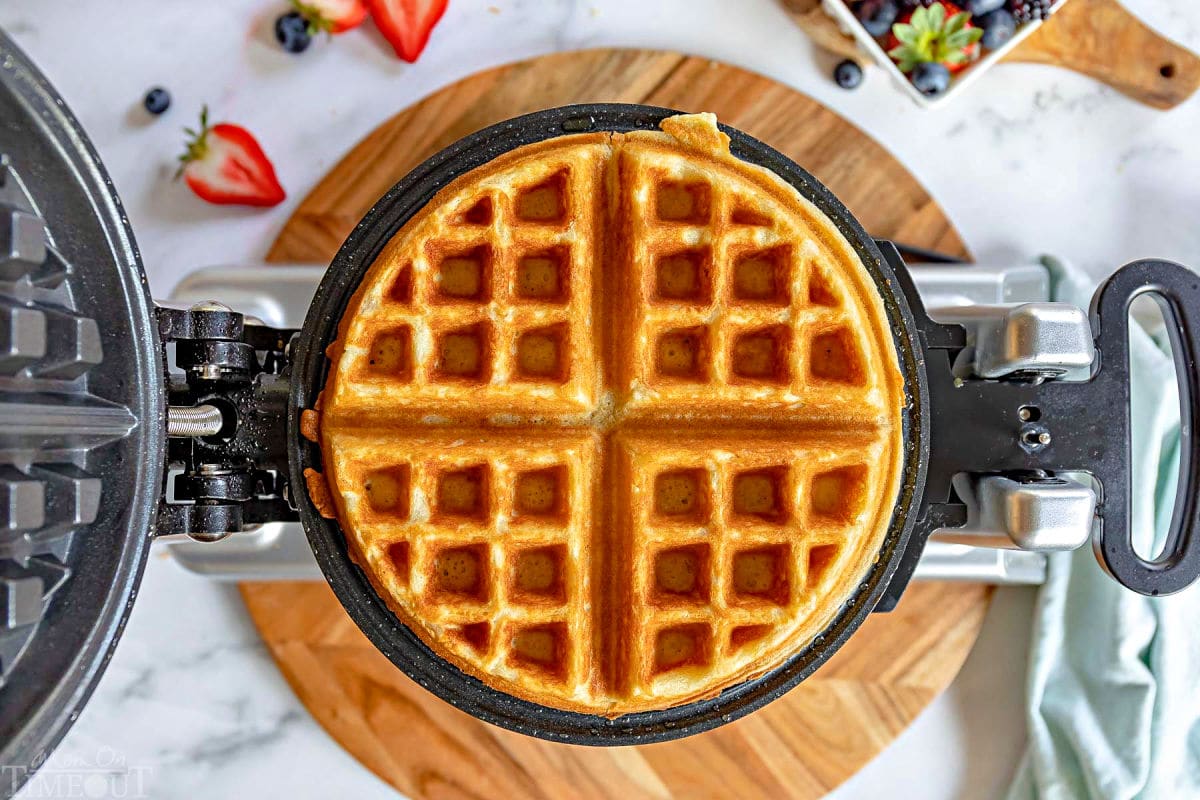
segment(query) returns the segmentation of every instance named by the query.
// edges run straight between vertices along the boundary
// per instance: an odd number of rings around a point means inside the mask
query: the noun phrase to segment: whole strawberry
[[[977,56],[983,31],[971,23],[971,15],[950,2],[936,2],[927,7],[919,7],[907,14],[893,26],[888,42],[888,55],[895,61],[902,72],[912,75],[921,64],[941,65],[949,74],[961,71]],[[940,74],[940,70],[925,69],[920,72]]]
[[[201,110],[199,130],[185,129],[189,137],[184,154],[179,157],[180,165],[176,178],[181,176],[196,195],[210,203],[258,206],[273,206],[283,201],[286,195],[276,176],[273,166],[256,140],[245,128],[228,123],[209,125],[207,106]]]

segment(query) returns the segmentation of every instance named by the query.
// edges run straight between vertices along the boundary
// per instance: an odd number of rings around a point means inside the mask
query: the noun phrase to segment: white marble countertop
[[[155,295],[163,297],[184,274],[203,265],[258,262],[290,212],[319,177],[374,126],[434,89],[481,68],[544,52],[600,46],[659,47],[705,55],[757,70],[813,95],[876,137],[922,179],[981,258],[1004,258],[1048,251],[1072,259],[1098,276],[1135,257],[1155,256],[1200,265],[1200,99],[1167,113],[1151,110],[1083,77],[1051,67],[1004,65],[990,72],[965,96],[936,112],[920,111],[875,71],[857,92],[842,92],[827,77],[834,60],[816,51],[773,0],[455,0],[418,65],[398,63],[374,31],[354,32],[296,58],[280,51],[269,32],[282,0],[120,0],[9,0],[0,6],[0,23],[43,69],[89,132],[128,208]],[[124,640],[89,706],[48,765],[106,764],[141,781],[124,796],[180,797],[395,797],[395,793],[335,745],[311,719],[272,665],[233,588],[190,576],[159,549],[153,556]],[[957,681],[884,753],[834,794],[842,800],[890,795],[901,785],[926,798],[999,797],[1023,748],[1022,686],[1032,591],[1000,590],[982,637]],[[216,117],[243,123],[260,137],[290,195],[282,206],[266,211],[206,206],[170,180],[184,127],[206,101]],[[1145,21],[1194,49],[1200,49],[1200,6],[1168,0],[1126,0]],[[143,91],[158,83],[171,89],[175,103],[165,118],[152,121],[139,109]],[[45,784],[35,784],[23,797],[46,797]]]

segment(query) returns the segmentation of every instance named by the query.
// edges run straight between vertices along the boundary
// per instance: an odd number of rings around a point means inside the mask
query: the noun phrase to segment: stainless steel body
[[[187,305],[219,298],[234,309],[278,328],[300,327],[325,267],[314,265],[231,266],[209,267],[188,275],[172,292],[169,303]],[[323,580],[300,523],[269,523],[217,543],[198,543],[179,537],[167,545],[178,563],[188,571],[221,581],[286,580]],[[993,308],[992,316],[976,315],[975,319],[992,319],[1004,314],[1016,304],[1041,303],[1049,299],[1050,283],[1047,268],[1040,264],[912,265],[911,271],[931,314],[938,318],[960,316],[964,307]],[[1045,557],[1040,553],[1014,549],[1016,536],[1029,545],[1040,542],[1036,531],[1014,530],[1010,538],[989,518],[990,539],[971,541],[930,540],[916,571],[916,579],[983,582],[998,584],[1039,584],[1045,579]],[[1090,525],[1090,509],[1084,529],[1072,529],[1071,534],[1086,540]],[[1057,351],[1055,359],[1076,359],[1080,356]],[[991,324],[990,330],[1003,331],[1002,326]],[[1055,542],[1067,534],[1059,530]]]
[[[952,309],[943,308],[930,314],[939,321],[960,324],[967,330],[967,347],[963,349],[955,363],[955,373],[961,377],[975,376],[987,379],[1004,379],[1016,376],[1034,379],[1064,376],[1074,370],[1087,370],[1095,358],[1091,328],[1085,311],[1062,303],[1025,302],[1015,306],[975,305]]]
[[[1017,549],[1041,552],[1075,550],[1089,541],[1098,497],[1093,487],[1063,476],[1030,476],[1019,480],[1003,475],[977,475],[961,474],[954,479],[955,491],[967,503],[968,523],[961,528],[946,528],[933,532],[932,540],[1002,549]]]

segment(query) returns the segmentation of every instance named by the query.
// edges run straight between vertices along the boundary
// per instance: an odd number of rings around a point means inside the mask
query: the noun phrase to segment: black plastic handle
[[[1181,402],[1181,443],[1179,484],[1170,528],[1161,554],[1153,560],[1143,559],[1133,548],[1131,532],[1131,454],[1128,440],[1124,450],[1124,463],[1105,472],[1101,525],[1093,543],[1098,559],[1114,579],[1127,588],[1151,596],[1171,594],[1187,587],[1200,577],[1200,440],[1193,425],[1200,419],[1200,275],[1176,263],[1146,259],[1125,265],[1102,284],[1093,298],[1091,317],[1102,366],[1092,382],[1097,392],[1122,392],[1124,419],[1112,422],[1130,432],[1129,308],[1135,297],[1152,292],[1159,298],[1175,358]]]

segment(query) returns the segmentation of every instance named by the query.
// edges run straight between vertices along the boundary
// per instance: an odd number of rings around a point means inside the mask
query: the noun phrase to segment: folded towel
[[[1168,598],[1148,598],[1124,589],[1100,569],[1089,547],[1075,552],[1052,554],[1036,608],[1028,680],[1028,745],[1009,794],[1009,800],[1200,798],[1200,589],[1195,586]],[[1173,509],[1180,456],[1179,400],[1168,345],[1134,324],[1130,336],[1134,482],[1132,515],[1133,539],[1139,552],[1156,552],[1165,537]],[[1094,286],[1081,272],[1058,260],[1045,259],[1053,277],[1054,298],[1088,308]]]

